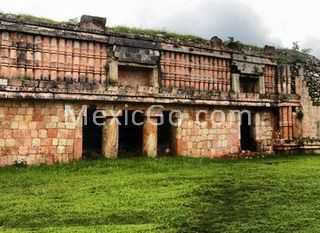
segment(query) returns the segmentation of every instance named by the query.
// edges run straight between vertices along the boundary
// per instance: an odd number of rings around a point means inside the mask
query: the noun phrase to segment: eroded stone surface
[[[233,50],[223,45],[219,38],[212,38],[211,44],[198,44],[172,40],[161,37],[150,37],[111,33],[105,29],[106,18],[83,16],[79,25],[48,25],[43,23],[19,22],[1,18],[0,30],[0,165],[13,164],[17,161],[25,160],[29,164],[66,162],[82,158],[83,140],[81,118],[79,124],[67,123],[64,117],[65,105],[71,105],[79,113],[83,105],[95,106],[103,110],[109,109],[118,111],[117,118],[128,104],[132,110],[138,109],[144,111],[153,104],[163,105],[163,111],[180,110],[184,116],[181,125],[173,127],[171,135],[172,153],[181,156],[217,158],[241,155],[241,127],[239,119],[228,119],[222,124],[214,124],[209,115],[215,110],[222,111],[227,117],[231,110],[236,111],[248,110],[253,116],[252,132],[257,153],[271,153],[276,150],[289,152],[305,149],[316,151],[318,145],[313,143],[320,134],[319,103],[320,97],[319,87],[320,67],[318,59],[307,59],[305,64],[278,64],[273,47],[266,47],[263,52],[243,50]],[[102,154],[106,157],[115,159],[118,155],[119,127],[114,119],[105,111],[105,124],[102,131]],[[156,127],[144,121],[142,153],[153,158],[157,154],[158,132]],[[196,111],[207,110],[199,125],[195,117]],[[216,116],[218,122],[222,116]]]
[[[102,132],[102,153],[104,157],[113,159],[118,157],[118,145],[119,137],[118,122],[116,117],[107,117],[104,124]]]

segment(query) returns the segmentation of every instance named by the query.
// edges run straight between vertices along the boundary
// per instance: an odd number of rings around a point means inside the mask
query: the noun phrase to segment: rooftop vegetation
[[[299,42],[293,42],[292,48],[291,49],[285,48],[277,48],[276,50],[276,54],[278,63],[282,64],[299,63],[304,63],[311,57],[309,53],[311,52],[311,49],[301,49],[298,43]]]
[[[120,26],[115,26],[108,29],[115,33],[127,34],[146,35],[152,37],[161,37],[165,38],[192,42],[202,44],[206,44],[210,43],[206,39],[193,35],[185,35],[172,32],[169,32],[165,30],[144,29],[134,27]]]
[[[77,23],[77,19],[71,19],[67,21],[58,21],[42,17],[39,17],[27,14],[18,14],[6,13],[0,12],[0,17],[5,18],[9,20],[15,20],[21,22],[35,22],[39,23],[58,24],[75,24]]]
[[[112,32],[125,35],[128,34],[132,34],[138,36],[148,36],[154,38],[159,38],[170,39],[178,43],[181,42],[190,42],[198,44],[208,45],[210,44],[209,40],[198,36],[186,34],[180,34],[173,32],[169,32],[165,30],[145,29],[135,27],[119,26],[114,26],[107,29]],[[275,55],[277,59],[278,63],[303,63],[311,56],[309,55],[310,49],[300,49],[298,43],[294,41],[292,49],[284,48],[277,48],[275,51]],[[42,17],[37,17],[32,15],[26,14],[18,14],[6,13],[0,12],[0,17],[8,19],[15,20],[21,22],[28,22],[45,23],[59,25],[77,25],[79,22],[78,18],[70,19],[67,21],[57,21],[50,19]],[[224,43],[226,47],[235,50],[243,50],[243,49],[251,51],[255,53],[263,53],[264,49],[261,47],[254,45],[247,44],[235,39],[234,37],[229,37]]]

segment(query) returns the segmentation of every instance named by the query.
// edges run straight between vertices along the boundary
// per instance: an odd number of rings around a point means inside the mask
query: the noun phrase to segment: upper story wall
[[[40,93],[52,93],[59,92],[59,99],[71,98],[71,94],[84,93],[88,95],[98,95],[97,100],[104,94],[104,101],[108,95],[151,96],[157,98],[213,100],[219,101],[224,100],[250,101],[263,102],[262,106],[269,105],[275,101],[273,96],[278,92],[277,65],[273,56],[258,54],[252,51],[246,52],[233,51],[220,44],[205,45],[182,42],[178,44],[170,40],[159,38],[155,39],[142,37],[137,38],[131,35],[119,35],[103,30],[99,26],[91,30],[91,25],[87,20],[84,26],[76,27],[63,27],[59,26],[17,22],[0,19],[0,74],[1,78],[0,87],[5,91],[17,91],[16,96],[31,97],[27,93],[32,92],[40,98]],[[74,95],[72,99],[87,98],[86,96],[79,97]],[[251,88],[246,88],[247,84],[253,83]],[[46,98],[51,98],[48,94]]]
[[[1,51],[0,74],[1,76],[9,79],[14,78],[59,81],[80,82],[97,83],[106,84],[106,71],[105,66],[107,62],[107,51],[106,44],[98,42],[78,40],[59,37],[36,35],[28,33],[15,32],[11,31],[1,31],[1,37],[0,41]]]
[[[205,90],[224,91],[229,92],[231,89],[231,60],[226,58],[217,57],[194,54],[169,51],[163,51],[161,54],[161,69],[162,75],[161,84],[166,87],[187,88]]]

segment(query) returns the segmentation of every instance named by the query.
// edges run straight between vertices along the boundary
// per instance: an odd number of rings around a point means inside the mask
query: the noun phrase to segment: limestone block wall
[[[263,152],[267,152],[271,153],[273,150],[273,142],[276,136],[277,125],[276,124],[277,121],[276,116],[272,111],[261,111],[254,114],[254,118],[253,122],[254,128],[254,137],[257,144],[257,150]]]
[[[230,115],[227,110],[222,110],[226,117],[226,121],[221,124],[222,115],[217,112],[213,117],[215,124],[211,120],[211,111],[205,114],[200,114],[200,124],[197,123],[195,114],[196,110],[194,109],[185,109],[181,126],[175,129],[176,145],[176,154],[181,156],[202,157],[207,157],[211,158],[224,156],[238,153],[240,149],[239,128],[237,117],[235,117],[233,121],[230,119]]]
[[[60,81],[86,82],[93,83],[105,83],[106,79],[106,72],[105,68],[107,56],[107,49],[105,44],[97,42],[46,36],[16,32],[2,31],[0,34],[0,76],[7,78],[13,78]]]
[[[78,159],[82,156],[82,125],[65,123],[64,114],[64,104],[60,102],[46,101],[25,101],[2,100],[0,103],[0,165],[8,165],[13,164],[17,161],[25,161],[29,164],[35,164],[61,162],[66,162]],[[73,105],[76,110],[77,105]]]
[[[316,137],[320,137],[320,126],[318,122],[320,122],[320,107],[313,104],[313,101],[309,94],[309,91],[307,85],[305,81],[301,81],[300,89],[301,101],[301,105],[304,113],[302,121],[302,137],[308,138],[308,137],[312,138]]]
[[[237,112],[232,118],[230,115],[232,110],[219,109],[212,119],[214,119],[212,122],[211,115],[212,111],[208,110],[208,113],[200,115],[200,125],[196,120],[195,114],[196,110],[185,109],[183,119],[181,126],[175,129],[175,134],[176,154],[181,156],[202,157],[216,158],[238,154],[240,151],[240,124]],[[272,153],[273,151],[273,141],[275,137],[276,125],[276,116],[272,111],[269,110],[265,111],[259,111],[252,114],[252,135],[257,145],[257,152]],[[223,111],[226,120],[224,123],[220,124],[223,117],[218,111]]]

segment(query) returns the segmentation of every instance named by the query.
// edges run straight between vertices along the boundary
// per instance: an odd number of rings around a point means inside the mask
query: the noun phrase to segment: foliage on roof
[[[77,19],[71,19],[68,21],[58,21],[42,17],[39,17],[27,14],[18,14],[6,13],[0,12],[0,16],[1,18],[5,18],[9,20],[13,20],[21,22],[30,22],[43,23],[60,25],[63,24],[78,24]]]
[[[162,37],[166,39],[172,39],[182,41],[186,41],[201,44],[207,44],[210,42],[209,41],[203,38],[193,35],[191,35],[187,34],[187,35],[175,33],[173,32],[169,32],[165,30],[144,29],[134,27],[120,26],[113,26],[115,27],[110,27],[109,30],[115,33],[123,34],[127,34],[144,35],[152,37]]]
[[[317,59],[308,53],[312,52],[311,51],[311,49],[301,49],[298,43],[299,42],[293,42],[293,45],[291,49],[287,48],[276,48],[274,51],[274,56],[276,57],[278,64],[282,64],[306,63],[308,60],[313,59]],[[254,45],[252,45],[246,44],[234,39],[234,37],[229,37],[227,41],[225,41],[225,44],[231,49],[236,50],[240,50],[244,49],[259,53],[263,53],[264,52],[264,48]]]
[[[237,40],[233,37],[229,37],[227,38],[229,39],[224,42],[227,47],[233,50],[238,50],[240,51],[245,50],[257,53],[262,53],[264,52],[264,48],[259,46],[250,44],[244,43],[238,40]]]
[[[315,59],[316,58],[309,54],[311,51],[311,49],[300,49],[298,42],[293,42],[293,45],[291,49],[285,48],[277,48],[276,51],[277,62],[280,64],[286,64],[301,63],[305,63],[309,60],[311,59]]]
[[[109,27],[108,30],[114,33],[126,35],[128,34],[132,34],[136,36],[145,36],[150,37],[154,39],[159,38],[168,39],[176,41],[177,43],[182,42],[190,42],[205,45],[209,45],[210,41],[204,38],[198,36],[187,34],[180,34],[173,32],[169,32],[165,30],[145,29],[135,27],[119,26]],[[279,48],[275,49],[275,55],[278,63],[282,64],[284,63],[288,64],[293,63],[303,63],[311,57],[309,54],[310,50],[308,49],[300,49],[298,43],[294,41],[292,49],[283,48]],[[0,17],[10,20],[14,20],[20,22],[30,22],[51,24],[58,25],[71,25],[75,26],[79,24],[79,20],[75,18],[67,21],[58,21],[42,17],[39,17],[27,14],[18,14],[6,13],[0,12]],[[228,37],[228,40],[224,41],[224,45],[229,48],[233,50],[244,51],[242,50],[250,51],[256,53],[264,53],[264,48],[254,45],[246,44],[238,40],[233,37]]]

